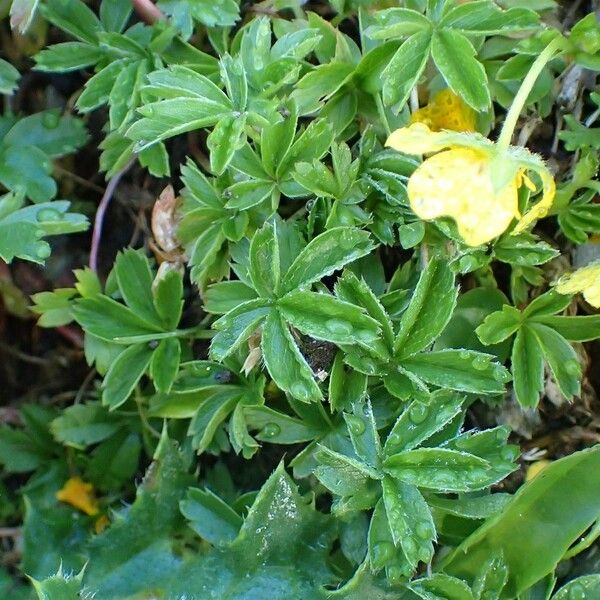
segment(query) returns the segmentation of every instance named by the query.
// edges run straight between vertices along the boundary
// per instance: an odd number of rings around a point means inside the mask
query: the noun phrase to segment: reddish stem
[[[131,159],[127,164],[110,179],[98,207],[95,218],[90,253],[89,266],[95,272],[97,272],[99,250],[102,234],[102,230],[105,213],[115,191],[122,177],[131,167],[136,159]]]
[[[150,24],[154,23],[159,20],[164,19],[165,17],[161,10],[150,0],[132,0],[134,9],[144,21]]]

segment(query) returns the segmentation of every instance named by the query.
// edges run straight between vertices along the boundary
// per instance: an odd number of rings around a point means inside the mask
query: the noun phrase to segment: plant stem
[[[563,49],[565,41],[562,37],[556,37],[541,53],[536,59],[532,65],[511,105],[506,117],[504,124],[497,142],[497,146],[501,149],[508,149],[516,126],[520,115],[531,92],[541,72],[546,65],[557,53]]]
[[[133,0],[133,6],[135,10],[143,20],[149,24],[152,24],[164,18],[164,15],[160,9],[150,0]]]

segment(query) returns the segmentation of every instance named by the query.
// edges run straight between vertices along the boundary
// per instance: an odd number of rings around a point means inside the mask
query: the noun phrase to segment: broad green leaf
[[[292,291],[277,301],[277,307],[281,314],[292,326],[310,337],[339,344],[348,344],[361,343],[367,345],[376,340],[378,336],[378,323],[366,314],[364,310],[354,305],[337,299],[330,295],[307,291]]]
[[[42,580],[31,579],[32,584],[39,600],[78,600],[81,596],[80,592],[83,592],[82,583],[84,568],[75,576],[71,574],[63,572],[62,561],[57,573]]]
[[[426,66],[432,44],[432,32],[428,29],[416,32],[403,43],[394,55],[381,75],[384,82],[383,87],[383,101],[388,106],[396,105],[401,108],[406,102],[412,90],[417,83]]]
[[[510,379],[510,375],[506,369],[494,361],[492,356],[468,350],[442,350],[418,354],[402,361],[402,367],[427,383],[461,392],[500,394],[504,389],[505,383]]]
[[[477,111],[485,111],[489,106],[491,101],[487,77],[484,69],[475,56],[475,49],[469,40],[455,29],[443,28],[436,31],[433,35],[431,49],[433,59],[440,72],[452,90]]]
[[[174,269],[164,270],[160,269],[152,285],[153,302],[157,313],[162,320],[162,323],[167,330],[172,330],[176,328],[179,323],[181,317],[183,306],[183,275],[179,269]]]
[[[267,369],[277,386],[295,398],[305,402],[318,401],[322,400],[322,393],[314,378],[313,372],[298,348],[293,337],[278,311],[272,310],[268,315],[263,329],[261,345],[263,356]]]
[[[431,29],[431,24],[428,18],[419,12],[415,10],[404,8],[390,8],[390,9],[378,11],[374,15],[375,24],[366,32],[368,36],[373,39],[387,39],[395,37],[406,37],[411,36],[423,30]]]
[[[528,319],[537,318],[561,312],[568,307],[571,302],[571,298],[567,295],[562,295],[553,290],[552,290],[534,299],[523,311],[523,316]]]
[[[3,59],[0,59],[0,94],[11,95],[17,87],[20,76],[19,71],[11,64]]]
[[[56,196],[57,189],[56,183],[51,176],[51,164],[49,158],[44,152],[33,146],[9,146],[0,145],[0,184],[10,191],[29,197],[34,203],[46,203]]]
[[[381,445],[371,403],[368,399],[365,401],[355,401],[352,413],[343,413],[344,418],[352,444],[357,456],[368,465],[374,468],[379,468],[381,449]]]
[[[409,404],[398,418],[387,437],[384,447],[385,453],[389,456],[403,451],[415,449],[422,442],[441,429],[461,412],[464,399],[461,395],[444,390],[440,390],[432,394],[428,403],[415,400]]]
[[[95,447],[91,453],[87,470],[90,478],[100,490],[107,491],[118,489],[129,483],[138,471],[141,448],[140,436],[135,432],[121,428],[118,432]]]
[[[102,24],[91,9],[84,4],[81,0],[56,0],[49,4],[44,3],[40,6],[43,15],[54,25],[81,40],[92,44],[96,44],[98,34],[102,29]]]
[[[233,410],[240,399],[242,391],[238,389],[230,389],[224,388],[214,392],[202,401],[190,424],[189,434],[194,436],[193,444],[198,454],[205,452],[212,441],[218,428]]]
[[[515,392],[518,402],[525,407],[533,407],[537,405],[544,384],[543,355],[534,332],[526,325],[519,330],[514,343],[511,358]]]
[[[99,11],[100,19],[105,29],[110,32],[121,32],[125,27],[132,12],[132,6],[119,0],[102,0]]]
[[[384,462],[384,470],[393,477],[421,488],[452,492],[471,491],[488,487],[488,472],[491,466],[487,461],[473,455],[459,451],[439,448],[422,448],[396,454],[387,458]]]
[[[390,529],[395,545],[401,547],[411,567],[415,568],[419,562],[429,562],[433,555],[433,544],[436,534],[432,516],[425,500],[417,488],[413,485],[386,476],[382,482],[384,504]]]
[[[400,321],[397,335],[394,341],[394,354],[400,361],[425,349],[434,341],[447,325],[455,306],[458,292],[454,282],[454,275],[445,261],[433,259],[422,273],[409,304]]]
[[[364,400],[366,396],[367,390],[368,377],[364,374],[354,370],[346,371],[343,358],[343,354],[341,351],[337,353],[330,371],[329,380],[328,399],[332,410],[339,410],[349,406],[354,402],[361,404]]]
[[[111,365],[103,381],[103,391],[102,398],[103,404],[113,410],[123,404],[129,397],[149,366],[153,352],[152,348],[145,344],[139,344],[130,346],[123,351]]]
[[[290,148],[296,132],[297,122],[297,115],[294,109],[288,116],[278,123],[273,124],[263,128],[261,134],[261,150],[262,164],[265,170],[270,176],[275,177],[278,168],[283,158]]]
[[[350,227],[338,227],[326,231],[313,239],[299,254],[283,277],[281,288],[284,293],[299,288],[306,287],[361,257],[366,255],[372,250],[373,246],[368,232]]]
[[[243,413],[249,428],[259,430],[255,436],[257,440],[277,444],[295,444],[310,441],[318,437],[321,432],[320,429],[306,422],[279,412],[265,406],[247,406],[243,408]]]
[[[500,600],[514,598],[546,575],[552,572],[567,550],[599,516],[597,497],[600,473],[600,449],[592,448],[574,454],[555,462],[544,470],[543,474],[521,487],[508,507],[497,516],[489,520],[464,541],[457,549],[444,559],[440,566],[447,573],[473,583],[482,564],[501,551],[508,568],[508,583],[500,595]],[[522,531],[528,531],[524,537]]]

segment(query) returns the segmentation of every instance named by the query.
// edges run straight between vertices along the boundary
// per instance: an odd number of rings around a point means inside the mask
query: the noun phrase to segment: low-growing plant
[[[596,2],[560,3],[553,0],[267,0],[255,3],[236,0],[13,0],[0,3],[12,30],[0,34],[9,52],[0,62],[0,92],[6,97],[0,127],[0,299],[14,321],[36,314],[35,331],[62,353],[52,329],[77,346],[67,360],[90,367],[74,394],[50,395],[43,389],[13,396],[9,385],[0,410],[0,514],[7,525],[1,529],[0,597],[9,599],[182,600],[582,600],[599,598],[600,472],[596,391],[600,329],[600,211],[598,182],[600,34]],[[69,277],[65,246],[46,237],[85,231],[90,226],[89,259]],[[7,267],[14,259],[39,277],[27,261],[44,265],[56,286],[23,284],[33,301],[27,310],[17,271]],[[48,93],[30,105],[22,101],[36,77],[49,89],[70,89],[62,102]],[[100,187],[92,171],[105,174],[97,207],[84,199]],[[4,345],[19,359],[45,364],[19,350],[18,339]],[[131,243],[127,241],[127,211],[137,216]],[[563,423],[576,441],[555,443]],[[568,412],[585,406],[585,423]],[[99,161],[90,170],[80,156]]]

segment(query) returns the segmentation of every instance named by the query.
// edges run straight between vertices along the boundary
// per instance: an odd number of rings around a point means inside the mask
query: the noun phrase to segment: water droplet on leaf
[[[47,112],[43,114],[42,119],[42,123],[45,128],[50,129],[54,129],[59,126],[60,120],[60,115],[52,110],[51,112]]]
[[[358,436],[363,434],[365,430],[365,424],[362,418],[351,415],[346,415],[346,419],[348,427],[353,434]]]
[[[473,360],[472,365],[474,369],[482,371],[486,369],[487,369],[490,364],[490,358],[485,356],[478,356]]]
[[[326,327],[331,333],[344,335],[345,334],[350,334],[353,329],[351,324],[346,321],[339,319],[330,319],[325,322]]]
[[[417,525],[415,530],[418,536],[423,539],[430,539],[433,534],[433,529],[430,523],[426,521],[420,521]]]
[[[304,383],[300,382],[295,382],[290,389],[291,395],[301,400],[308,400],[310,397],[310,391]]]
[[[261,431],[261,437],[273,438],[277,436],[282,431],[279,425],[271,422],[266,424]]]
[[[37,216],[37,220],[40,222],[55,222],[61,220],[61,213],[55,209],[51,208],[45,208],[38,211]]]
[[[409,409],[409,419],[415,424],[419,424],[423,422],[427,418],[429,409],[426,405],[420,402],[415,402]]]
[[[380,568],[384,566],[395,556],[395,547],[391,542],[383,541],[382,542],[378,542],[373,545],[371,553],[371,560],[375,568]]]

